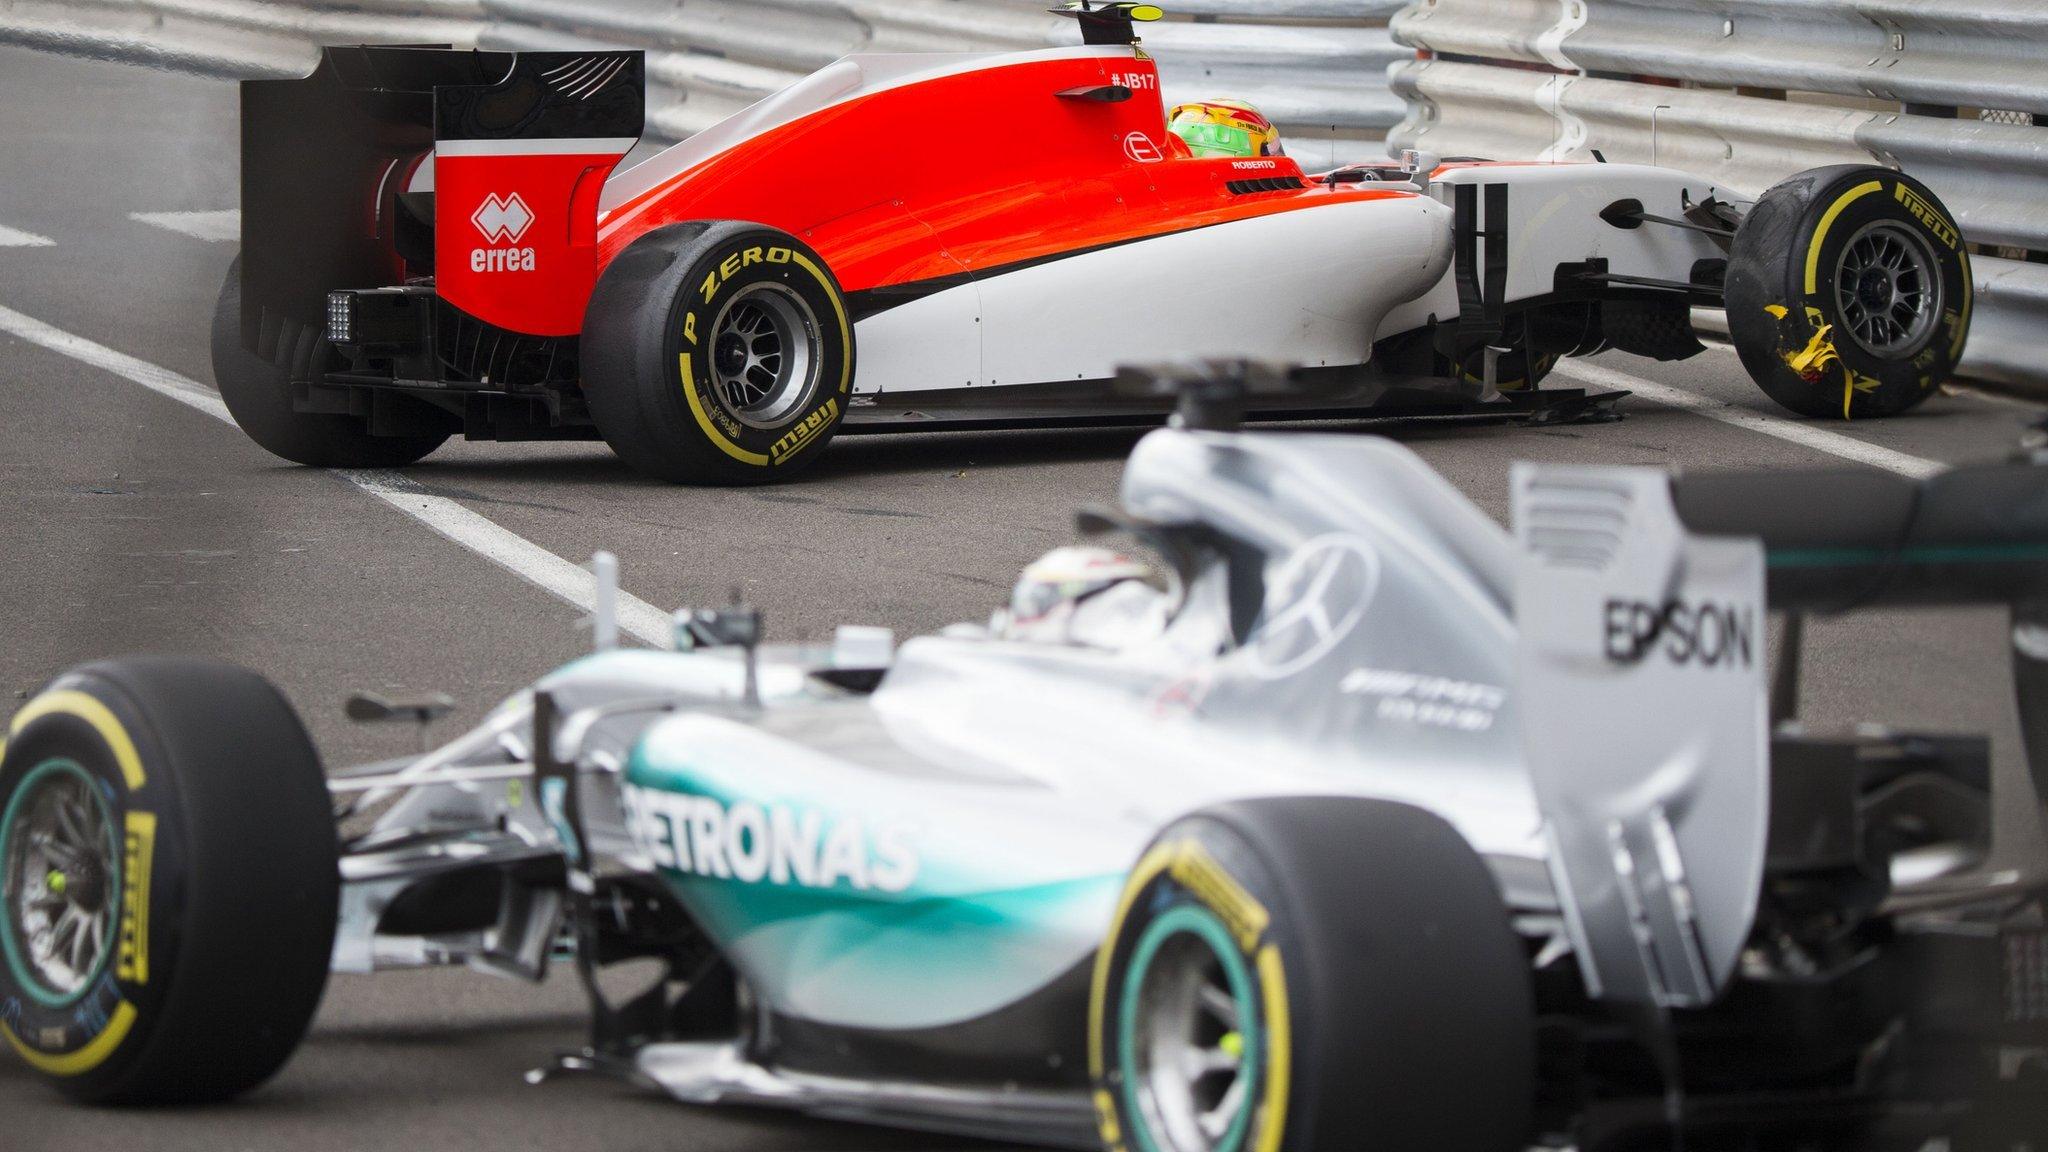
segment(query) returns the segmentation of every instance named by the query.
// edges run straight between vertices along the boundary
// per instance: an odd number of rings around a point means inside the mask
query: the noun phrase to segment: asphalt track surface
[[[339,706],[349,690],[449,691],[463,706],[441,736],[587,645],[579,608],[537,585],[605,547],[621,556],[626,590],[660,608],[721,602],[735,585],[764,610],[773,639],[824,638],[841,621],[887,625],[902,636],[987,615],[1022,564],[1065,541],[1078,503],[1111,499],[1134,431],[1025,432],[843,438],[798,483],[759,490],[686,490],[638,479],[599,445],[453,444],[409,470],[389,500],[344,477],[279,463],[204,411],[165,395],[184,378],[210,385],[207,322],[235,245],[218,213],[237,204],[235,90],[227,83],[5,49],[0,54],[0,536],[0,713],[72,663],[130,651],[182,651],[236,660],[273,676],[302,711],[331,765],[404,753],[409,733],[348,725]],[[92,1111],[62,1106],[12,1058],[0,1058],[0,1146],[9,1149],[348,1149],[378,1147],[541,1149],[891,1149],[969,1147],[967,1142],[736,1111],[687,1109],[608,1082],[573,1079],[528,1088],[520,1074],[581,1039],[578,992],[562,977],[539,989],[458,973],[336,978],[309,1043],[273,1084],[242,1104],[196,1112]],[[1506,517],[1508,463],[1514,459],[1783,470],[1858,461],[1908,472],[2008,453],[2037,409],[1969,394],[1939,397],[1907,419],[1852,425],[1787,422],[1750,384],[1731,355],[1719,350],[1672,366],[1611,354],[1592,363],[1601,383],[1643,387],[1620,423],[1564,427],[1370,426],[1409,444],[1496,517]],[[1806,713],[1816,725],[1864,720],[1993,733],[2002,779],[2020,767],[2002,613],[1971,610],[1868,616],[1809,628]],[[2001,852],[2011,862],[2039,809],[2025,796],[2000,809]],[[450,530],[523,566],[522,576],[405,513],[408,496]]]

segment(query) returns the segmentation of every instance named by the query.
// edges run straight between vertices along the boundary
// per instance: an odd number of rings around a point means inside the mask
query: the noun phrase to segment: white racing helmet
[[[1156,575],[1150,565],[1106,548],[1068,545],[1049,552],[1027,567],[1014,587],[1009,607],[997,612],[991,622],[991,632],[1000,638],[1114,649],[1161,634],[1167,619],[1168,596],[1153,584]]]

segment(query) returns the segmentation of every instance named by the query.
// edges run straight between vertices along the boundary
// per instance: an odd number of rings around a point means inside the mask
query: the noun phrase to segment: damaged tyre
[[[1972,289],[1968,252],[1952,215],[1922,183],[1904,174],[1881,168],[1847,165],[1812,170],[1782,182],[1766,193],[1744,219],[1733,242],[1726,284],[1726,310],[1731,337],[1748,373],[1774,401],[1808,417],[1862,418],[1897,414],[1914,407],[1950,378],[1963,352],[1970,322]]]

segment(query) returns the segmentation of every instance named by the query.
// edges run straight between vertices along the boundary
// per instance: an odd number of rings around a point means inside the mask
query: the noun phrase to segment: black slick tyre
[[[1467,1152],[1516,1152],[1530,1144],[1537,1051],[1527,953],[1510,925],[1494,878],[1462,836],[1437,816],[1405,805],[1363,799],[1290,797],[1223,804],[1177,822],[1158,835],[1127,882],[1109,937],[1099,953],[1090,998],[1089,1049],[1093,1094],[1104,1145],[1114,1152],[1305,1152],[1455,1148]]]
[[[364,416],[299,412],[293,404],[293,374],[329,356],[323,332],[288,320],[274,322],[259,343],[262,352],[248,350],[242,342],[240,258],[230,268],[218,299],[211,332],[211,356],[216,382],[224,402],[237,424],[258,446],[292,463],[315,467],[394,467],[413,463],[433,452],[452,434],[454,417],[406,396],[382,397],[411,424],[437,429],[400,435],[372,435]]]
[[[1952,216],[1925,185],[1905,174],[1877,167],[1846,165],[1816,169],[1793,177],[1768,190],[1744,219],[1733,241],[1725,287],[1727,320],[1734,345],[1750,375],[1773,400],[1797,414],[1812,417],[1861,418],[1894,415],[1918,405],[1949,379],[1965,348],[1972,308],[1972,283],[1968,252]]]
[[[746,222],[718,221],[668,225],[638,238],[604,270],[589,302],[581,343],[583,386],[593,419],[604,438],[622,459],[642,473],[682,484],[739,485],[785,480],[816,460],[845,415],[854,371],[854,330],[840,288],[826,264],[800,240],[781,231]]]
[[[323,774],[310,740],[283,696],[259,677],[231,666],[193,659],[132,658],[88,664],[55,680],[15,714],[0,769],[0,1035],[40,1076],[68,1097],[92,1103],[200,1104],[252,1090],[279,1069],[303,1037],[324,990],[339,908],[338,848]]]

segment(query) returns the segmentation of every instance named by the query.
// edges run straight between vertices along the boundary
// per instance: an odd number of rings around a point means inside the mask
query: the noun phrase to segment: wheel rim
[[[1122,998],[1121,1043],[1124,1086],[1144,1152],[1234,1152],[1242,1147],[1252,1113],[1251,1094],[1258,1078],[1259,1024],[1251,977],[1226,928],[1207,910],[1185,905],[1171,910],[1148,927],[1134,951]]]
[[[120,893],[119,842],[109,805],[92,775],[70,760],[51,760],[30,771],[0,817],[0,862],[4,862],[4,878],[0,878],[0,945],[17,983],[38,1003],[60,1008],[78,1000],[104,972],[115,946]]]
[[[820,358],[819,325],[809,305],[789,288],[772,282],[745,286],[727,301],[714,323],[711,346],[712,372],[717,390],[732,415],[744,423],[757,428],[774,427],[802,406],[813,389],[815,370]]]
[[[1868,353],[1888,359],[1905,359],[1918,352],[1933,332],[1939,320],[1942,303],[1942,287],[1933,250],[1925,238],[1906,225],[1893,221],[1874,221],[1855,232],[1841,251],[1835,282],[1838,311],[1851,338]]]

